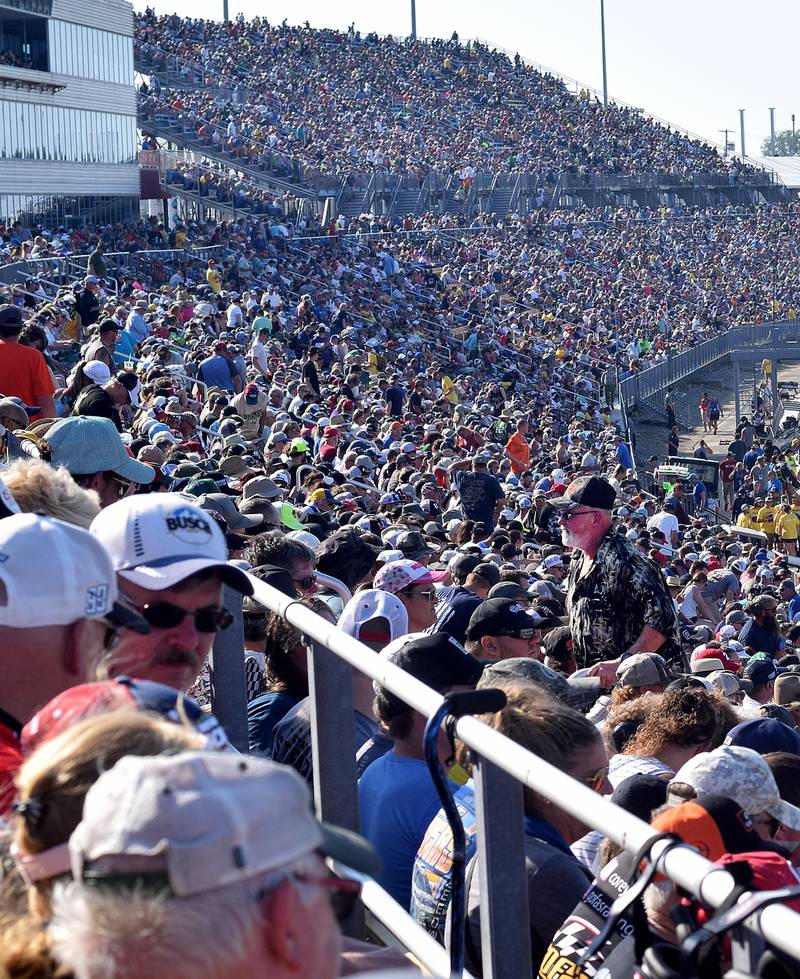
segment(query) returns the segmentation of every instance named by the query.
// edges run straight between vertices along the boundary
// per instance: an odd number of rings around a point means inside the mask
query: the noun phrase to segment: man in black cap
[[[123,372],[102,384],[91,384],[84,388],[79,396],[71,413],[74,416],[90,416],[107,418],[113,421],[119,432],[123,430],[122,418],[119,409],[125,406],[140,407],[139,396],[141,389],[141,384],[136,374],[129,372]]]
[[[540,645],[541,635],[537,625],[538,616],[534,617],[514,600],[505,598],[491,598],[481,603],[472,614],[467,631],[468,650],[482,660],[499,660],[523,657],[541,657]]]
[[[569,485],[563,497],[552,502],[559,509],[563,543],[573,551],[568,582],[568,609],[570,629],[578,668],[590,666],[589,676],[600,676],[602,687],[613,687],[618,665],[625,657],[642,652],[659,652],[668,663],[680,662],[682,657],[675,607],[658,566],[623,536],[610,531],[616,492],[606,480],[596,476],[578,478]]]
[[[466,553],[460,553],[451,559],[448,567],[453,583],[452,587],[440,590],[436,621],[430,632],[444,632],[463,644],[466,638],[466,631],[472,614],[486,598],[491,587],[500,581],[500,572],[496,565],[488,562],[482,562],[479,556]]]

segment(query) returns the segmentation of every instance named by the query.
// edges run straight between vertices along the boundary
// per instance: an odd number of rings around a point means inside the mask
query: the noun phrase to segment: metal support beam
[[[356,775],[356,753],[352,688],[352,670],[348,663],[319,643],[308,643],[307,648],[313,760],[315,774],[314,787],[314,799],[318,818],[357,832],[359,828],[359,817]]]
[[[603,89],[603,101],[604,107],[608,105],[607,69],[606,50],[605,20],[604,7],[604,0],[600,0],[601,28],[601,43],[602,65]]]
[[[242,594],[225,585],[224,592],[224,608],[234,616],[234,622],[227,628],[217,633],[213,647],[211,699],[213,712],[224,728],[230,742],[238,750],[244,753],[248,752],[247,710],[242,607]]]
[[[415,0],[411,0],[411,38],[415,41],[417,38],[416,15],[416,4]]]
[[[739,425],[741,416],[740,393],[740,381],[739,362],[734,360],[732,364],[733,370],[733,383],[735,395],[735,428]]]
[[[496,766],[476,755],[474,770],[476,793],[476,814],[479,844],[477,857],[481,896],[480,914],[483,979],[517,979],[530,973],[531,956],[526,867],[519,855],[524,852],[523,792],[521,784]]]
[[[742,157],[746,156],[745,139],[745,129],[744,116],[745,110],[740,108],[739,112],[740,122],[740,153]]]
[[[770,378],[772,398],[772,406],[773,416],[772,425],[773,435],[777,434],[777,430],[780,423],[778,380],[778,359],[775,357],[771,357],[771,373]]]
[[[770,107],[769,111],[770,113],[770,155],[774,157],[776,154],[776,145],[775,138],[776,140],[775,127],[775,107]]]
[[[352,687],[353,671],[349,664],[322,644],[306,638],[314,779],[314,797],[316,814],[319,819],[356,832],[360,829],[356,771],[356,752]],[[343,932],[351,938],[365,939],[364,909],[359,901],[350,916],[343,924]]]

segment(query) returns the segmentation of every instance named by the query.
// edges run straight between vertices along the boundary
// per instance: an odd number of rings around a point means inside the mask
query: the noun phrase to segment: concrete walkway
[[[711,458],[720,461],[726,457],[727,451],[726,446],[733,439],[735,427],[735,398],[732,393],[728,400],[721,400],[723,416],[718,425],[718,434],[704,433],[698,407],[697,411],[697,425],[691,432],[681,433],[679,453],[684,456],[692,456],[695,445],[703,438],[712,452]],[[800,361],[779,366],[778,375],[779,381],[796,381],[800,384]],[[741,405],[742,415],[750,415],[750,405],[749,400]],[[700,396],[696,399],[699,405]]]

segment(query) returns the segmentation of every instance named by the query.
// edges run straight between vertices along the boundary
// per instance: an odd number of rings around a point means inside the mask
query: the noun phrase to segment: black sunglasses
[[[168,602],[156,602],[137,606],[130,603],[135,610],[141,615],[152,628],[166,629],[175,628],[181,624],[187,616],[192,616],[197,631],[207,633],[215,633],[228,627],[233,621],[233,615],[226,610],[213,607],[202,608],[193,612]]]

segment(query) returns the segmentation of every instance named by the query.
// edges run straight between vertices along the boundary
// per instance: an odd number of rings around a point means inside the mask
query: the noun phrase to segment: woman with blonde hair
[[[40,745],[23,764],[16,778],[18,792],[12,850],[17,866],[28,887],[28,910],[32,918],[42,922],[49,917],[51,892],[55,881],[70,870],[68,840],[81,818],[85,795],[103,771],[112,768],[120,758],[129,755],[156,755],[165,752],[196,750],[205,746],[205,738],[191,727],[173,723],[132,709],[121,709],[80,721]]]
[[[37,459],[15,461],[3,471],[3,480],[22,512],[35,513],[52,517],[83,528],[88,529],[93,519],[100,511],[99,497],[96,492],[84,489],[75,482],[67,469],[50,465]]]

